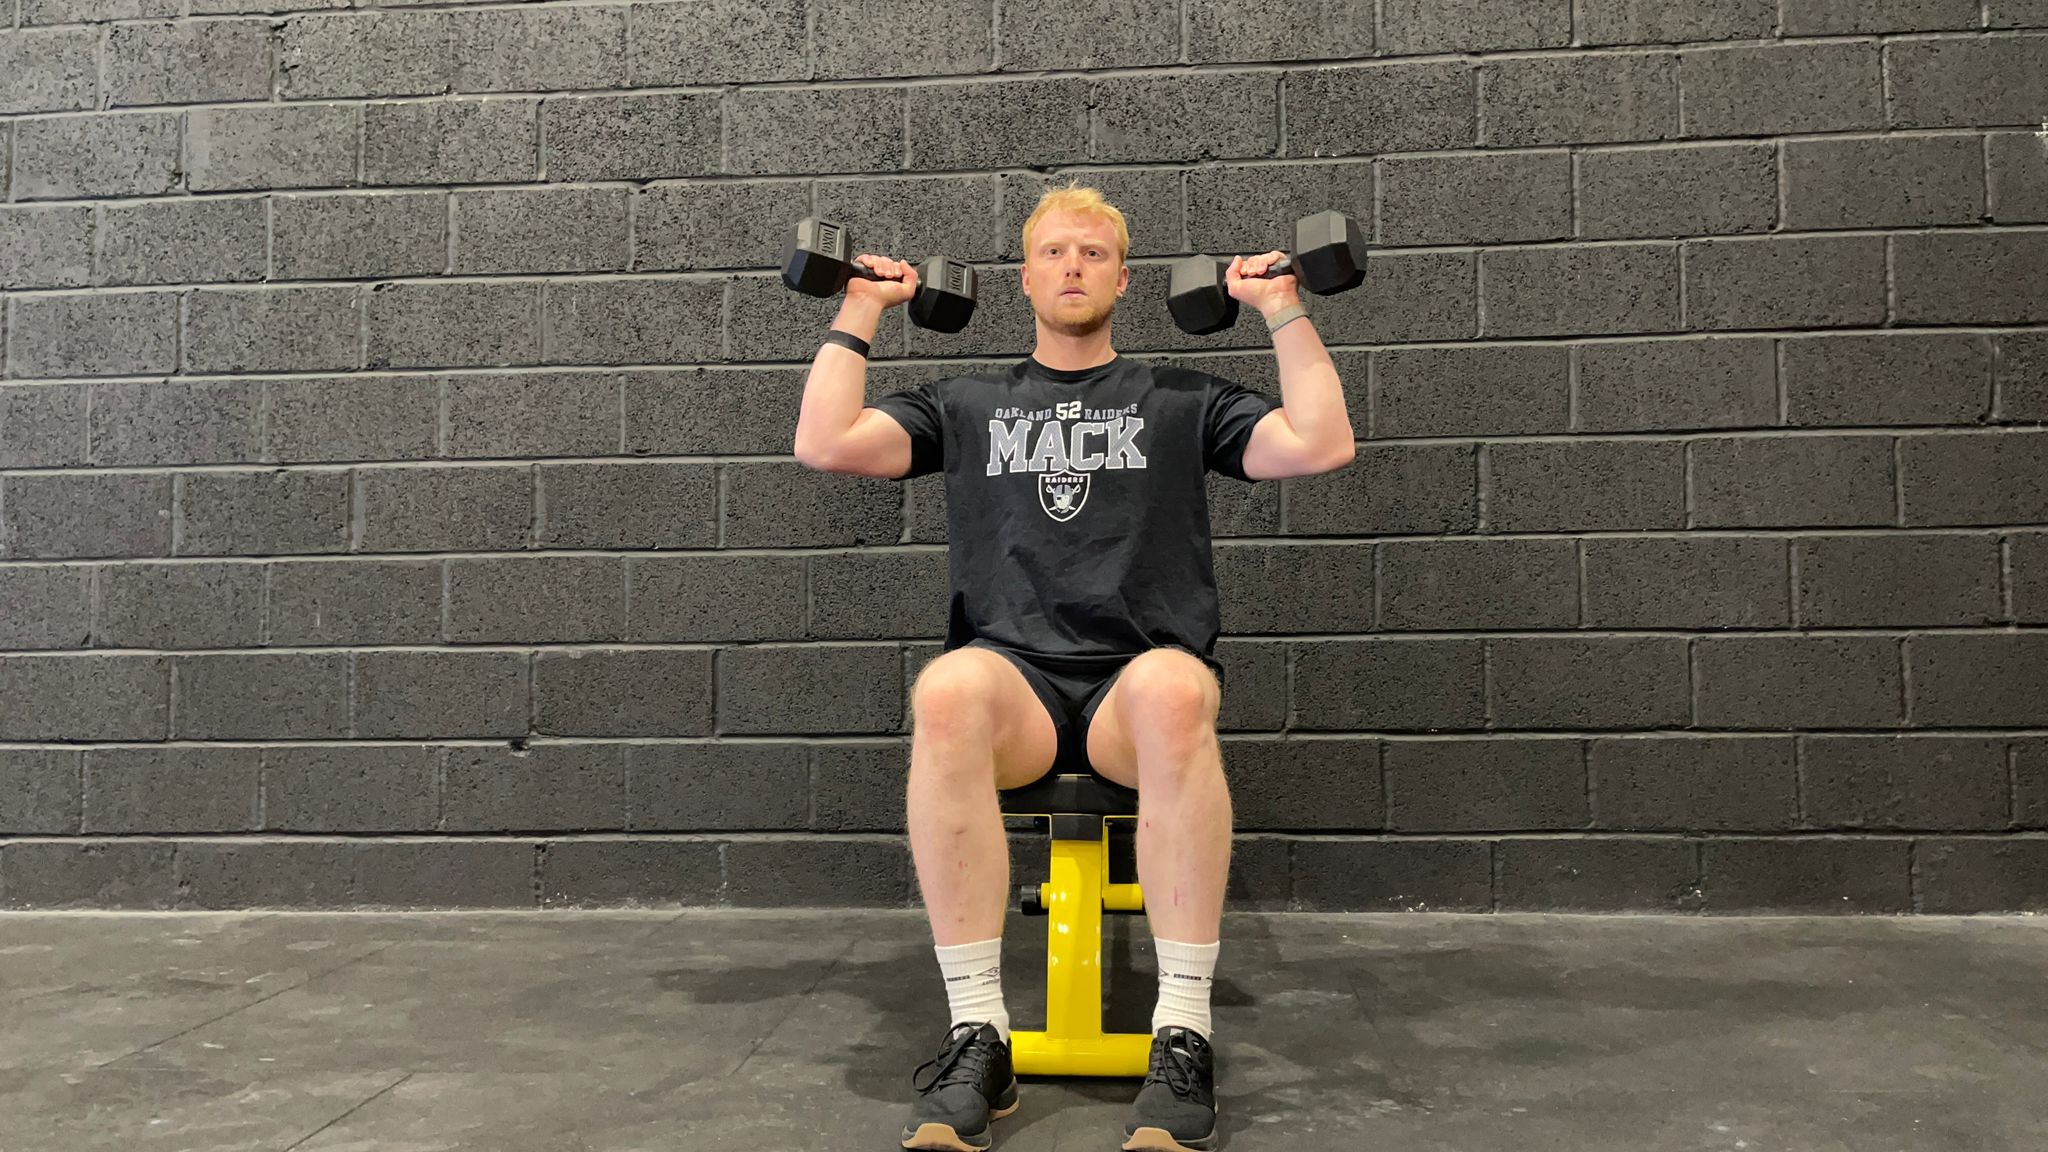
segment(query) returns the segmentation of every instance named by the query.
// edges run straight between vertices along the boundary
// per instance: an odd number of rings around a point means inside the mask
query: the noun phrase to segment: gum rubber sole
[[[1208,1152],[1216,1146],[1214,1136],[1187,1144],[1180,1143],[1166,1130],[1154,1127],[1140,1127],[1120,1146],[1126,1152]]]
[[[981,1144],[970,1144],[961,1139],[949,1124],[928,1123],[921,1126],[904,1140],[902,1147],[920,1152],[985,1152],[992,1145],[986,1137]],[[1003,1118],[1015,1113],[1021,1105],[1021,1100],[1012,1103],[1009,1107],[992,1111],[990,1121]]]

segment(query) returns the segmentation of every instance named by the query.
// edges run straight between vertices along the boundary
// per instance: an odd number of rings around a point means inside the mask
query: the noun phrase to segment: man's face
[[[1032,232],[1023,268],[1023,286],[1038,318],[1050,329],[1072,336],[1088,335],[1108,323],[1118,297],[1128,288],[1129,271],[1118,254],[1115,229],[1107,219],[1055,211],[1042,218]]]

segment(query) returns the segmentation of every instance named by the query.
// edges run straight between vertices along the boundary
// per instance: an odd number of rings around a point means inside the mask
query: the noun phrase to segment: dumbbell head
[[[919,288],[909,306],[911,321],[924,329],[945,333],[956,333],[962,330],[971,318],[978,299],[978,274],[972,266],[935,255],[919,266]]]
[[[1297,220],[1292,252],[1267,270],[1261,278],[1294,274],[1305,290],[1322,296],[1353,289],[1363,282],[1366,269],[1366,242],[1355,221],[1341,212],[1325,211]],[[1184,331],[1197,336],[1227,329],[1236,322],[1239,312],[1238,301],[1229,295],[1226,279],[1227,262],[1205,255],[1185,257],[1171,265],[1168,304],[1176,324]]]
[[[1193,255],[1174,262],[1170,267],[1168,306],[1176,325],[1189,334],[1206,335],[1234,326],[1239,314],[1239,301],[1229,295],[1226,283],[1227,262],[1205,255]]]
[[[852,261],[848,231],[842,224],[817,218],[802,218],[786,237],[782,255],[782,280],[788,288],[823,299],[841,292],[850,278],[883,279],[871,270]],[[912,322],[926,329],[948,333],[959,332],[971,318],[977,301],[978,277],[973,267],[936,255],[919,266],[919,286],[909,306]]]

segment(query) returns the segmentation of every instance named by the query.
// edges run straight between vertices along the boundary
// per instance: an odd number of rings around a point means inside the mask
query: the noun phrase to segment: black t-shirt
[[[912,462],[903,479],[944,470],[948,511],[950,600],[946,651],[979,639],[1079,670],[1111,666],[1158,645],[1180,645],[1197,653],[1222,678],[1213,650],[1220,630],[1205,471],[1245,480],[1241,458],[1255,426],[1280,400],[1201,371],[1162,366],[1119,356],[1103,366],[1080,370],[1053,370],[1028,357],[1010,368],[952,377],[880,397],[872,405],[896,419],[911,436]]]

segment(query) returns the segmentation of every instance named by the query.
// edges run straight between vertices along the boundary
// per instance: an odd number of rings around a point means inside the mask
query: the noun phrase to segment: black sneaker
[[[1199,1032],[1168,1024],[1155,1035],[1149,1058],[1149,1070],[1124,1129],[1126,1152],[1211,1152],[1216,1146],[1213,1048]]]
[[[983,1152],[991,1147],[991,1119],[1009,1116],[1019,1108],[1017,1081],[1014,1077],[1011,1048],[993,1024],[960,1023],[949,1029],[938,1055],[917,1069],[912,1083],[921,1094],[903,1131],[903,1148],[941,1152]]]

